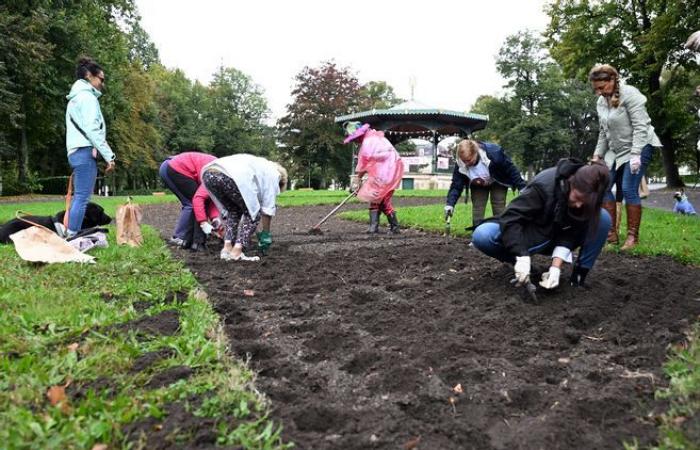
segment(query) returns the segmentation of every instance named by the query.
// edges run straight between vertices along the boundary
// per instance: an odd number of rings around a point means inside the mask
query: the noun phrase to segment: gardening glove
[[[445,205],[444,210],[444,219],[446,220],[450,217],[452,217],[454,211],[454,207],[449,205]]]
[[[555,267],[551,266],[548,272],[542,274],[542,279],[539,284],[541,286],[546,289],[552,289],[556,288],[559,284],[559,280],[560,278],[561,272],[560,268]]]
[[[271,233],[268,231],[262,231],[257,234],[258,244],[258,248],[263,255],[267,255],[267,254],[272,243]]]
[[[629,162],[631,175],[632,174],[638,174],[641,167],[641,157],[638,155],[632,155]]]
[[[584,286],[584,282],[589,270],[588,268],[583,268],[577,265],[573,269],[570,279],[570,285],[576,287],[580,287]]]
[[[353,175],[351,178],[351,182],[350,187],[351,191],[354,192],[358,191],[361,185],[361,180],[357,175]]]
[[[530,280],[531,259],[530,256],[520,256],[516,258],[516,262],[514,267],[515,277],[515,286],[519,287],[527,284]]]
[[[212,225],[208,222],[204,221],[200,223],[200,227],[205,235],[209,235],[213,230],[213,229]]]

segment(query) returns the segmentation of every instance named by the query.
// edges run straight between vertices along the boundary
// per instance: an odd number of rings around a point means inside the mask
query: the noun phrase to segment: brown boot
[[[616,209],[616,201],[606,201],[602,203],[602,208],[606,210],[610,216],[612,225],[608,233],[607,239],[607,243],[617,245],[619,242],[618,232],[619,226],[619,221]]]
[[[621,249],[622,251],[631,249],[637,245],[639,241],[638,239],[642,213],[642,204],[638,205],[626,205],[627,221],[627,238]]]

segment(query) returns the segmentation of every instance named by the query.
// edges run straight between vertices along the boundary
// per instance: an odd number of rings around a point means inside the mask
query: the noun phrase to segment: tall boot
[[[622,251],[631,249],[639,243],[639,230],[641,222],[642,210],[642,204],[638,205],[626,205],[627,221],[627,238],[621,249]]]
[[[370,220],[369,227],[367,231],[367,233],[371,234],[375,234],[378,233],[379,222],[380,212],[377,210],[369,210],[369,216]]]
[[[608,233],[607,239],[607,243],[617,245],[619,242],[618,232],[619,228],[619,221],[617,212],[616,201],[604,201],[602,204],[602,208],[606,210],[610,216],[612,225]]]
[[[387,214],[387,218],[390,226],[389,233],[394,234],[399,234],[400,232],[400,227],[397,218],[396,213],[395,211],[388,215]]]

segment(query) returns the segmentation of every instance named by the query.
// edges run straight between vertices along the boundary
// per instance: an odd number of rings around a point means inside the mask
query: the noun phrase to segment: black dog
[[[91,202],[87,204],[84,219],[82,225],[82,229],[86,229],[109,224],[112,218],[104,213],[104,209],[99,205]],[[17,232],[32,226],[31,224],[15,218],[5,224],[0,226],[0,243],[6,244],[11,242],[9,236]],[[64,217],[65,211],[61,211],[53,216],[26,216],[25,219],[46,227],[50,230],[55,231],[54,223],[62,223]]]

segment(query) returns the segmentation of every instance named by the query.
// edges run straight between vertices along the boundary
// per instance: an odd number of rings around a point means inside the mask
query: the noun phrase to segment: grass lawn
[[[245,366],[229,357],[226,351],[226,339],[220,330],[217,317],[203,294],[196,289],[196,280],[180,263],[172,258],[154,229],[144,226],[145,244],[139,248],[117,247],[112,234],[109,248],[92,251],[98,264],[33,265],[20,260],[11,246],[0,246],[0,302],[3,312],[0,316],[0,440],[2,448],[83,449],[101,443],[117,448],[128,447],[123,431],[125,425],[138,422],[149,417],[159,419],[167,415],[168,407],[178,403],[195,417],[214,419],[217,444],[257,449],[285,448],[279,438],[279,427],[266,418],[266,404],[253,388],[253,375]],[[108,326],[165,312],[179,316],[179,329],[176,333],[142,337],[132,330],[113,331]],[[0,205],[0,222],[8,220],[17,208],[37,214],[52,214],[61,208],[61,203],[30,203],[21,205]],[[146,385],[157,375],[177,366],[188,366],[193,375],[163,387],[150,388]],[[133,363],[147,352],[164,351],[165,357],[140,371],[132,370]],[[123,198],[98,199],[111,215]],[[167,437],[175,444],[190,437],[188,430],[180,430]],[[172,201],[173,197],[134,198],[139,203]],[[57,403],[53,406],[47,395],[49,389]],[[132,441],[132,449],[140,446]]]

